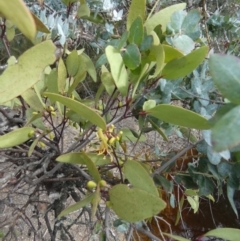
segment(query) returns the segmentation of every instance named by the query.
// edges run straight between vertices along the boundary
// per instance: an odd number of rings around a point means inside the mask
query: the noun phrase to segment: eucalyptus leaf
[[[58,216],[58,218],[60,218],[69,214],[70,213],[75,212],[73,211],[79,210],[89,204],[90,204],[93,199],[95,195],[95,193],[93,193],[91,194],[84,199],[78,202],[63,210]]]
[[[161,104],[147,111],[147,113],[151,116],[153,116],[165,122],[173,124],[190,128],[199,129],[209,129],[210,127],[206,119],[198,114],[189,110],[179,107],[165,104]]]
[[[105,50],[108,61],[111,69],[111,73],[113,77],[115,83],[118,89],[123,96],[125,96],[127,95],[128,87],[128,74],[126,69],[121,55],[119,51],[117,51],[114,47],[110,46],[108,46]]]
[[[212,136],[211,140],[212,142],[213,150],[220,152],[225,150],[234,148],[240,144],[240,138],[239,133],[235,130],[239,130],[240,126],[240,106],[237,106],[229,111],[213,126],[212,131]]]
[[[163,69],[162,74],[163,78],[172,80],[180,78],[190,73],[201,64],[204,60],[208,52],[208,48],[207,46],[203,46],[187,55],[181,58],[174,59],[167,63]]]
[[[36,27],[33,16],[22,0],[12,0],[10,1],[0,0],[0,13],[7,19],[8,19],[17,26],[24,35],[28,38],[33,41],[35,37],[36,33]]]
[[[132,24],[129,31],[128,41],[133,44],[140,45],[142,43],[144,35],[143,22],[142,18],[141,17],[137,17]]]
[[[124,63],[129,69],[135,69],[139,66],[141,61],[141,57],[140,52],[138,48],[135,44],[129,44],[123,52],[122,55]]]
[[[106,129],[106,124],[104,120],[95,110],[90,108],[83,104],[77,101],[70,98],[66,97],[56,94],[52,93],[47,93],[47,91],[44,95],[55,101],[57,101],[63,104],[69,108],[71,110],[72,110],[82,117],[104,130]]]
[[[224,97],[228,98],[231,102],[238,104],[240,104],[240,62],[239,58],[235,57],[235,56],[218,54],[214,54],[210,56],[209,64],[210,72],[212,76],[214,82]]]
[[[33,132],[34,134],[35,129],[31,127],[24,127],[12,131],[6,134],[0,136],[0,148],[7,148],[19,145],[25,142],[31,138],[31,133]]]

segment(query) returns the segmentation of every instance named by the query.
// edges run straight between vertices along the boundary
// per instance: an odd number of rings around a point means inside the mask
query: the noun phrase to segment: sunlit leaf
[[[89,17],[90,15],[90,10],[87,3],[83,3],[85,4],[80,4],[80,5],[77,11],[77,17],[80,18],[85,16]]]
[[[58,218],[60,218],[67,215],[72,212],[77,211],[75,210],[79,210],[83,207],[91,203],[91,202],[94,197],[95,193],[93,193],[91,194],[84,199],[65,209],[58,215]]]
[[[167,63],[174,59],[175,59],[179,58],[184,57],[183,53],[182,53],[178,50],[168,45],[162,45],[164,49],[165,54],[165,58],[164,62]]]
[[[34,132],[35,129],[31,127],[23,127],[10,132],[1,136],[0,137],[0,148],[7,148],[19,145],[25,142],[31,138],[30,132]]]
[[[179,107],[165,104],[161,104],[154,107],[154,108],[147,111],[149,115],[153,116],[165,122],[173,124],[190,128],[199,129],[209,129],[210,127],[206,119],[200,115],[196,113],[186,109]]]
[[[57,67],[58,75],[58,90],[61,94],[62,93],[64,92],[65,84],[66,84],[67,72],[65,65],[62,59],[63,58],[60,58],[58,64],[58,69]]]
[[[210,236],[217,237],[223,239],[225,239],[229,241],[239,241],[240,234],[240,230],[239,229],[229,228],[219,228],[212,230],[206,233],[204,236]]]
[[[240,138],[239,134],[236,130],[240,129],[240,106],[237,106],[228,112],[216,123],[212,129],[212,142],[213,150],[217,151],[221,151],[233,148],[239,145],[240,143]]]
[[[185,76],[190,73],[202,63],[206,56],[208,52],[208,48],[207,46],[203,46],[187,55],[181,58],[174,59],[167,63],[163,69],[162,74],[163,78],[169,79],[172,80],[180,78]]]
[[[156,66],[155,71],[152,77],[153,78],[157,77],[161,72],[162,69],[164,65],[165,53],[162,45],[160,44],[156,46],[152,46],[151,51],[152,54],[155,55],[156,61]]]
[[[149,193],[154,196],[159,197],[158,192],[153,180],[150,176],[150,175],[146,170],[139,162],[131,160],[129,160],[124,164],[124,168],[123,171],[124,175],[133,186],[134,187],[145,191]]]
[[[55,101],[57,101],[63,104],[69,108],[69,109],[74,111],[75,112],[80,116],[84,118],[104,130],[106,129],[106,124],[103,118],[94,110],[79,102],[70,98],[66,97],[57,94],[51,93],[47,93],[47,91],[44,95]]]
[[[179,3],[181,4],[177,4],[173,5],[161,10],[153,15],[153,16],[146,21],[144,25],[146,27],[148,34],[153,30],[154,30],[156,26],[161,25],[163,33],[164,31],[165,33],[167,24],[170,22],[171,17],[174,12],[178,10],[182,10],[186,8],[186,3]]]
[[[31,13],[22,0],[14,0],[8,1],[4,0],[0,0],[0,13],[5,17],[8,19],[17,26],[22,33],[28,38],[33,41],[35,37],[36,33],[36,26],[33,18]]]
[[[132,24],[137,17],[141,17],[141,18],[144,22],[145,18],[146,4],[146,0],[132,0],[131,3],[128,13],[127,22],[127,30],[129,30]]]
[[[115,88],[115,84],[111,73],[107,70],[107,68],[103,65],[101,69],[102,70],[101,79],[102,82],[108,94],[111,95],[113,92]]]
[[[45,41],[31,48],[21,55],[18,60],[17,64],[9,66],[3,73],[0,77],[0,103],[6,102],[20,95],[25,91],[31,87],[41,79],[41,73],[43,72],[44,68],[53,63],[56,59],[54,53],[56,49],[55,45],[50,41]]]
[[[108,46],[105,51],[111,69],[111,73],[113,77],[115,83],[117,87],[121,94],[125,96],[127,95],[128,87],[128,74],[126,69],[121,55],[119,51],[118,51],[113,47],[112,46]]]
[[[232,102],[238,104],[240,104],[240,59],[234,56],[228,55],[216,54],[214,54],[210,56],[209,64],[210,70],[214,82],[223,95],[223,96],[227,98]]]
[[[120,218],[128,222],[135,222],[140,221],[153,216],[157,214],[166,207],[166,203],[161,199],[146,192],[142,190],[135,188],[130,189],[125,185],[119,184],[116,185],[109,191],[111,207]]]

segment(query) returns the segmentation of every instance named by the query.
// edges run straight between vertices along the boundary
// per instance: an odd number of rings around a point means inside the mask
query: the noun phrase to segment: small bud
[[[118,104],[118,108],[119,106],[121,108],[123,105],[122,101],[121,100]]]
[[[100,187],[106,187],[107,185],[106,181],[104,180],[100,180],[99,185],[100,183]]]
[[[88,181],[87,186],[89,189],[92,189],[96,187],[98,185],[93,181]]]
[[[32,112],[33,115],[37,115],[39,113],[37,112]]]
[[[115,136],[114,138],[113,136],[109,141],[110,146],[111,145],[114,144],[114,143],[116,140]]]
[[[35,131],[33,130],[29,132],[28,135],[29,137],[33,137],[35,135]]]
[[[47,146],[42,142],[40,140],[39,144],[41,148],[43,148]]]

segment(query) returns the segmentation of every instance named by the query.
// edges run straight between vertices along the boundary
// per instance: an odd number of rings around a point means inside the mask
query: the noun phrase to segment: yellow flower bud
[[[100,180],[99,185],[100,183],[100,187],[104,187],[108,185],[107,184],[105,180]]]
[[[98,185],[93,181],[88,181],[87,186],[89,189],[92,189],[96,187]]]

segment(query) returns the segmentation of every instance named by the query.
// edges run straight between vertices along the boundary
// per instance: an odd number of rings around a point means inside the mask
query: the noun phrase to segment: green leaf
[[[122,35],[120,39],[118,41],[116,49],[120,51],[126,44],[128,37],[128,33],[129,35],[128,31],[125,31]]]
[[[147,31],[148,34],[154,30],[156,26],[161,25],[162,29],[162,32],[165,32],[166,30],[167,25],[170,21],[171,17],[174,12],[178,10],[182,10],[186,8],[186,3],[179,3],[181,4],[176,4],[166,8],[160,11],[155,14],[145,22],[144,26],[146,27]]]
[[[120,218],[128,222],[135,222],[140,221],[153,216],[157,214],[166,207],[166,203],[161,199],[146,192],[142,190],[135,188],[130,189],[126,185],[118,184],[112,188],[109,192],[111,205],[112,208],[119,217]]]
[[[36,26],[33,18],[31,13],[22,0],[12,0],[10,1],[0,0],[0,14],[1,14],[7,19],[8,19],[17,26],[22,33],[28,38],[32,41],[34,40],[36,33]]]
[[[152,118],[148,118],[148,120],[151,124],[154,130],[156,130],[162,137],[165,141],[168,141],[168,139],[163,130],[161,128],[160,129],[156,123],[153,123],[155,122],[150,119]]]
[[[77,74],[79,67],[79,61],[78,54],[77,50],[73,50],[68,56],[66,60],[66,64],[68,73],[70,76],[75,76]]]
[[[186,109],[179,107],[165,104],[162,104],[158,105],[152,109],[147,111],[149,115],[153,116],[165,122],[173,124],[190,128],[199,129],[209,129],[210,127],[206,119],[200,115],[196,113]]]
[[[231,187],[230,186],[228,182],[227,189],[227,196],[233,210],[237,217],[238,219],[238,212],[235,205],[233,198],[234,198],[235,189],[234,189]]]
[[[167,233],[164,233],[163,231],[163,235],[164,235],[178,241],[190,241],[190,240],[179,236]]]
[[[134,44],[129,44],[123,52],[122,56],[123,58],[124,64],[130,69],[135,69],[139,66],[141,61],[141,56],[138,47]]]
[[[58,93],[58,73],[56,69],[52,69],[49,75],[47,76],[46,81],[46,86],[48,91],[52,93]]]
[[[60,93],[64,93],[65,85],[66,85],[67,71],[64,63],[62,59],[63,58],[60,58],[58,64],[58,69],[57,67],[58,75],[58,90]]]
[[[162,77],[167,79],[171,79],[171,80],[180,78],[185,76],[190,73],[202,63],[206,56],[208,52],[208,48],[207,46],[203,46],[187,55],[181,58],[174,59],[167,63],[163,69],[162,73]]]
[[[53,63],[56,59],[54,53],[56,49],[55,45],[50,41],[45,41],[31,48],[21,55],[18,60],[17,64],[9,66],[3,73],[0,77],[0,103],[6,102],[20,95],[40,80],[42,72],[43,72],[44,68]]]
[[[223,239],[225,239],[229,241],[239,241],[240,234],[240,230],[239,229],[229,228],[219,228],[212,230],[206,233],[204,236],[210,236],[217,237]]]
[[[76,153],[70,153],[64,154],[60,156],[56,159],[58,162],[62,162],[66,163],[77,164],[86,165],[90,174],[96,182],[99,182],[101,179],[101,177],[95,165],[89,156],[83,152],[80,152]]]
[[[211,74],[214,82],[223,95],[223,96],[227,98],[232,102],[238,104],[240,104],[240,62],[239,58],[235,57],[235,56],[218,54],[214,54],[210,56],[209,65]]]
[[[81,56],[84,60],[85,64],[86,65],[88,74],[89,74],[94,82],[97,82],[97,76],[96,72],[95,67],[92,61],[89,57],[89,56],[84,53],[82,53]]]
[[[239,133],[235,130],[239,130],[240,126],[240,106],[237,106],[228,112],[216,123],[212,129],[212,144],[213,150],[220,152],[221,151],[234,148],[240,144],[240,138]]]
[[[158,191],[152,179],[149,174],[146,170],[139,162],[131,160],[129,160],[124,164],[124,168],[123,172],[125,177],[133,186],[134,187],[142,190],[147,192],[154,196],[158,197],[159,196]]]
[[[82,19],[85,19],[94,23],[99,24],[105,24],[105,22],[106,22],[104,18],[99,14],[96,15],[95,12],[91,12],[90,15],[91,16],[82,16]]]
[[[117,51],[114,47],[110,46],[108,46],[105,50],[108,61],[111,69],[111,73],[113,77],[115,83],[118,89],[123,96],[126,96],[128,91],[128,74],[126,69],[121,55],[119,51]]]
[[[156,101],[154,100],[148,100],[144,102],[143,106],[143,110],[146,111],[155,107],[156,105]]]
[[[136,44],[136,45],[140,45],[142,43],[144,35],[143,22],[141,17],[137,17],[132,24],[130,29],[129,32],[129,38],[128,36],[129,43]]]
[[[69,108],[69,109],[74,111],[75,112],[80,116],[88,120],[95,125],[103,129],[104,130],[106,130],[106,124],[103,118],[97,113],[92,109],[81,103],[75,100],[59,95],[60,94],[49,93],[45,92],[44,95],[55,101],[57,101],[63,104]]]
[[[137,17],[141,17],[144,22],[145,18],[146,4],[146,0],[132,0],[131,3],[128,14],[127,21],[127,30],[129,30],[134,21]]]
[[[0,136],[0,148],[7,148],[19,145],[25,142],[31,138],[32,137],[28,134],[31,132],[34,132],[35,129],[31,127],[23,127],[10,132],[4,135]]]
[[[41,20],[34,14],[31,12],[31,14],[35,23],[37,30],[38,31],[45,33],[50,33],[49,29],[45,26]]]
[[[90,15],[90,10],[87,3],[83,3],[85,4],[81,4],[78,9],[77,12],[77,17],[80,18],[85,16],[89,17]]]
[[[155,46],[152,46],[151,51],[152,54],[155,55],[156,62],[156,66],[155,71],[152,77],[152,78],[156,78],[161,72],[162,68],[163,68],[164,64],[165,55],[163,47],[160,43],[159,45]]]
[[[145,36],[142,42],[140,48],[139,46],[140,50],[141,51],[145,51],[150,49],[153,43],[153,37],[152,35],[149,35]]]
[[[111,73],[107,70],[107,68],[103,65],[101,69],[102,70],[101,79],[102,82],[108,94],[111,95],[113,92],[115,88],[115,84]]]
[[[83,207],[89,204],[90,204],[93,199],[95,195],[95,193],[93,193],[91,194],[84,199],[78,202],[73,205],[72,205],[61,212],[58,216],[58,218],[60,218],[67,215],[72,212],[77,211],[75,210],[79,210]]]
[[[95,165],[99,166],[111,163],[111,161],[110,157],[106,156],[102,154],[101,155],[94,153],[85,153],[92,161]]]
[[[30,107],[36,111],[42,111],[44,108],[45,107],[42,102],[41,102],[36,94],[36,93],[33,89],[29,89],[27,90],[21,95],[22,97]]]
[[[164,62],[167,63],[174,59],[175,59],[179,58],[184,57],[183,53],[182,53],[178,50],[168,45],[162,45],[164,49],[165,54],[165,58]]]

